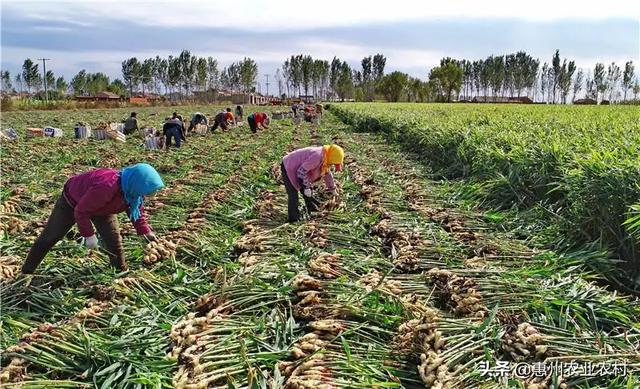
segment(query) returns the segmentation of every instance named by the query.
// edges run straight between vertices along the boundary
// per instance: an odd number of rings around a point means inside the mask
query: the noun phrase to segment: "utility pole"
[[[43,64],[43,79],[45,95],[45,101],[48,102],[48,91],[47,87],[46,70],[46,61],[51,60],[46,58],[45,58],[41,58],[37,60],[41,60]]]
[[[269,93],[269,74],[267,74],[265,75],[266,79],[266,94],[268,97]]]

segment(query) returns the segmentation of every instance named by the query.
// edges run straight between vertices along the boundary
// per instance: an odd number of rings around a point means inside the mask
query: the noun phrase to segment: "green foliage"
[[[451,179],[464,179],[480,188],[481,200],[488,206],[505,209],[515,206],[521,209],[541,206],[560,216],[562,230],[571,243],[594,243],[628,260],[631,269],[637,269],[636,246],[623,226],[629,206],[640,201],[640,123],[637,119],[637,112],[631,107],[550,107],[475,105],[414,105],[351,104],[347,105],[332,105],[332,110],[346,122],[362,130],[381,131],[417,153],[430,165],[435,175]]]
[[[405,73],[397,71],[395,71],[382,77],[378,85],[379,90],[385,97],[389,101],[394,102],[398,102],[406,88],[409,80],[409,76]]]
[[[431,70],[429,76],[430,81],[434,82],[439,91],[439,93],[447,102],[451,102],[453,93],[459,94],[462,85],[463,77],[463,69],[456,63],[449,61],[442,65]]]

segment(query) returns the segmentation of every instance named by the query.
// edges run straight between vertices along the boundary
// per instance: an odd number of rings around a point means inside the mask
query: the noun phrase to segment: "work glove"
[[[311,188],[305,188],[303,192],[306,197],[312,197],[312,192]]]
[[[150,242],[156,241],[157,239],[157,237],[154,232],[150,232],[144,235],[144,237]]]
[[[98,240],[95,234],[93,235],[85,238],[85,242],[84,243],[86,248],[89,249],[94,249],[98,248]]]

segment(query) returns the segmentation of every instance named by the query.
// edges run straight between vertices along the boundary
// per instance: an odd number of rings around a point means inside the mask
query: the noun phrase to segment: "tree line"
[[[640,84],[632,61],[626,62],[622,68],[615,63],[605,64],[598,62],[592,70],[578,69],[575,61],[562,57],[557,49],[549,61],[544,63],[523,51],[502,55],[491,55],[484,59],[465,59],[443,58],[437,66],[429,70],[425,81],[399,71],[385,73],[386,58],[382,53],[363,57],[358,67],[336,57],[330,61],[303,54],[293,55],[285,60],[273,76],[280,97],[313,96],[322,100],[345,100],[370,101],[381,97],[389,101],[412,101],[419,102],[485,99],[492,101],[499,98],[514,97],[527,97],[534,101],[549,103],[566,103],[574,101],[583,92],[584,96],[598,101],[608,100],[612,102],[624,101],[632,96],[636,100],[640,92]],[[83,69],[68,82],[61,76],[57,77],[50,69],[43,77],[37,64],[30,59],[24,61],[21,72],[12,79],[8,71],[0,71],[3,91],[37,92],[42,90],[45,80],[52,98],[63,96],[70,92],[75,95],[93,95],[102,91],[109,91],[122,96],[152,93],[190,95],[199,93],[208,96],[220,90],[227,90],[233,93],[255,93],[258,76],[258,65],[253,59],[246,57],[221,69],[214,57],[199,57],[184,49],[177,55],[140,59],[134,57],[124,60],[121,65],[122,79],[111,80],[105,73],[90,73]]]
[[[129,94],[152,92],[160,94],[179,93],[190,94],[194,92],[203,92],[227,89],[233,92],[241,92],[246,93],[254,91],[258,75],[258,65],[253,59],[246,57],[240,61],[232,63],[226,67],[219,69],[218,61],[212,57],[197,57],[188,50],[184,50],[177,56],[170,55],[166,58],[157,57],[139,60],[135,56],[122,62],[122,75]]]

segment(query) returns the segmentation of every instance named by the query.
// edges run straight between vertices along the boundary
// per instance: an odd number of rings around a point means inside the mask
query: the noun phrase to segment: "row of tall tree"
[[[348,62],[335,57],[330,61],[313,58],[309,55],[299,54],[286,59],[281,68],[276,71],[276,78],[279,96],[313,96],[323,100],[335,98],[344,100],[356,98],[368,101],[373,100],[378,85],[384,74],[384,69],[386,62],[384,55],[380,54],[363,58],[361,62],[361,68],[352,68]]]
[[[175,92],[189,94],[195,91],[203,92],[217,90],[221,88],[228,89],[234,92],[250,92],[255,90],[258,74],[258,66],[254,60],[246,57],[239,62],[235,62],[220,70],[218,65],[218,61],[212,57],[197,57],[188,50],[184,50],[177,56],[170,55],[166,58],[157,57],[138,60],[135,56],[122,62],[122,75],[130,95],[140,92],[170,93]]]
[[[476,96],[505,97],[526,96],[535,101],[550,103],[565,103],[575,100],[583,90],[586,97],[600,101],[605,100],[615,101],[626,100],[632,91],[636,97],[640,93],[639,82],[635,76],[635,70],[632,61],[626,62],[623,70],[614,62],[605,67],[603,63],[596,64],[592,72],[577,68],[575,61],[560,57],[560,51],[556,50],[549,63],[545,62],[541,67],[539,60],[522,51],[502,56],[490,56],[484,60],[468,61],[470,60],[452,61],[463,70],[461,93],[461,99],[470,99]]]
[[[10,72],[5,70],[0,72],[1,87],[3,91],[15,90],[21,92],[25,92],[29,93],[33,91],[40,91],[44,90],[45,82],[50,95],[53,98],[60,95],[65,95],[68,91],[68,84],[63,76],[56,77],[53,71],[49,70],[43,75],[39,68],[39,65],[30,59],[26,59],[23,63],[22,70],[12,79]]]
[[[565,58],[556,50],[550,61],[544,63],[523,51],[504,55],[494,55],[478,60],[443,58],[438,66],[430,69],[427,80],[423,81],[398,71],[385,74],[386,57],[381,54],[364,57],[357,68],[336,57],[329,61],[303,54],[293,55],[285,60],[281,68],[276,71],[275,78],[279,96],[313,96],[323,100],[336,99],[353,99],[361,101],[371,101],[378,96],[390,101],[447,101],[480,98],[528,97],[535,101],[550,103],[567,103],[574,100],[584,92],[585,97],[597,100],[622,101],[632,96],[637,99],[640,92],[640,84],[633,63],[629,60],[622,68],[614,63],[607,65],[598,62],[592,70],[577,69],[575,61]],[[211,92],[225,89],[235,93],[255,92],[258,75],[258,66],[254,60],[246,57],[221,69],[213,57],[198,57],[184,49],[179,55],[162,58],[158,56],[141,60],[135,57],[122,61],[122,79],[111,80],[103,73],[89,73],[82,69],[68,84],[63,76],[57,77],[50,69],[43,78],[38,65],[29,58],[24,61],[21,72],[12,79],[8,71],[0,72],[3,90],[34,92],[42,90],[45,79],[49,90],[60,96],[71,92],[76,95],[93,94],[106,90],[122,95],[153,92],[158,94],[176,92],[188,94],[195,92]]]

